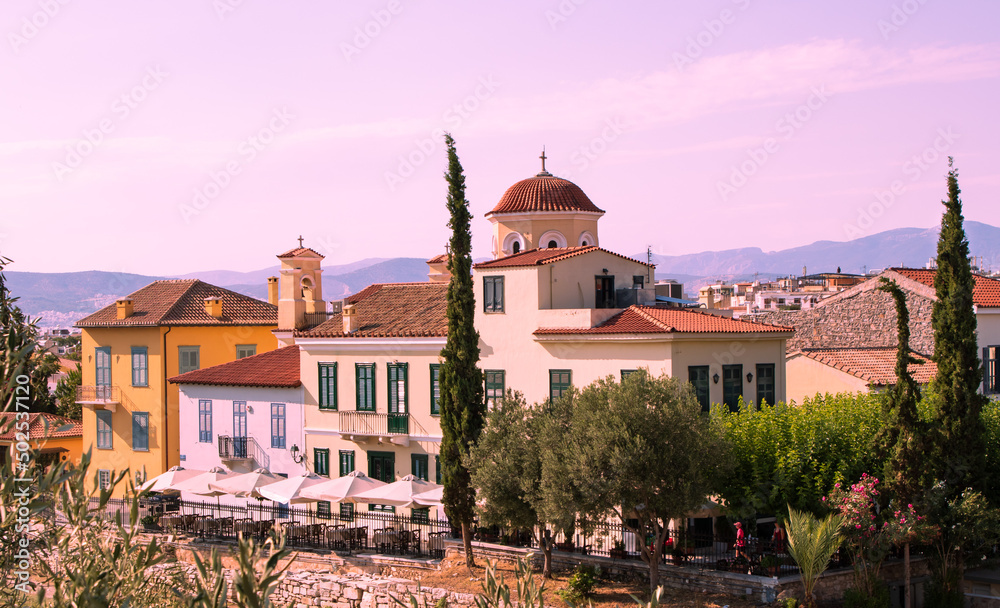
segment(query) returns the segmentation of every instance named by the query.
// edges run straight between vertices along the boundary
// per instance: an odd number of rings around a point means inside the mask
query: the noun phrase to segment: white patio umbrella
[[[302,497],[319,501],[340,502],[345,502],[357,494],[387,485],[385,483],[371,478],[359,471],[354,471],[345,476],[328,480],[304,489],[301,493]]]
[[[263,498],[257,488],[281,481],[283,478],[274,475],[264,468],[258,468],[252,472],[240,474],[229,478],[208,484],[209,489],[240,497]]]
[[[174,466],[167,471],[145,482],[139,489],[146,491],[159,492],[176,491],[175,485],[204,472],[200,470],[186,469],[180,466]]]
[[[412,499],[413,505],[408,506],[429,507],[435,507],[443,505],[443,486],[438,486],[437,488],[416,494],[413,495]]]
[[[297,504],[315,502],[319,499],[309,498],[302,495],[303,490],[324,483],[327,479],[310,472],[306,472],[300,475],[279,481],[259,488],[258,493],[265,498],[282,504]]]
[[[404,507],[413,506],[413,499],[414,495],[438,489],[444,487],[420,479],[412,475],[408,475],[397,481],[356,495],[348,500],[359,503],[381,504]]]
[[[171,489],[182,492],[189,492],[195,494],[207,496],[219,496],[227,493],[226,492],[210,489],[209,484],[214,482],[218,482],[238,476],[239,474],[223,467],[216,466],[207,471],[176,484]]]

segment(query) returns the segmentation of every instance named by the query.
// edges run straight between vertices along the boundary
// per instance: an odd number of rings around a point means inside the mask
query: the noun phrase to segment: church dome
[[[570,181],[556,177],[544,170],[533,177],[517,182],[506,191],[498,203],[487,215],[507,213],[548,212],[579,212],[604,213],[587,196],[580,187]]]

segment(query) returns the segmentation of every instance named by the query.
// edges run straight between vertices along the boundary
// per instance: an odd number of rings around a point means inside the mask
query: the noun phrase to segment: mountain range
[[[758,247],[711,251],[673,256],[653,254],[657,278],[670,278],[685,284],[686,291],[693,293],[701,286],[719,281],[747,280],[756,276],[762,280],[792,274],[840,271],[858,274],[891,266],[922,267],[935,256],[939,227],[929,229],[903,228],[886,231],[845,242],[818,241],[806,246],[768,252]],[[40,317],[42,327],[69,327],[77,320],[112,302],[118,297],[131,293],[153,281],[165,278],[195,278],[261,299],[267,298],[266,277],[278,275],[278,265],[250,272],[212,270],[171,277],[92,271],[66,273],[6,272],[7,286],[19,300],[19,306],[32,317]],[[426,281],[428,270],[424,258],[369,258],[348,264],[324,267],[323,294],[326,301],[339,300],[373,283]],[[982,259],[978,266],[988,270],[1000,269],[1000,228],[974,221],[965,221],[965,227],[972,255]],[[646,260],[646,251],[634,255],[635,259]]]

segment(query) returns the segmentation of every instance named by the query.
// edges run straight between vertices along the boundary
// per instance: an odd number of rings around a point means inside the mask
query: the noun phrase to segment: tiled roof
[[[551,212],[580,211],[598,213],[605,213],[598,208],[577,185],[567,180],[559,178],[547,173],[541,173],[533,177],[517,182],[506,191],[499,202],[487,215],[498,213]]]
[[[239,359],[231,362],[189,372],[169,378],[169,382],[177,384],[192,384],[234,386],[295,388],[301,385],[300,374],[299,347],[292,345],[264,353]]]
[[[532,249],[494,260],[477,263],[473,267],[477,269],[506,268],[538,266],[552,263],[573,257],[597,251],[601,251],[635,263],[651,266],[655,266],[592,245],[561,248]]]
[[[31,413],[28,420],[29,438],[35,440],[47,437],[52,438],[83,437],[83,426],[81,421],[71,419],[47,413]],[[0,440],[7,441],[13,441],[17,430],[12,424],[9,429],[8,424],[15,416],[15,412],[0,413],[0,431],[8,428],[7,432],[0,433]],[[69,428],[62,430],[58,430],[68,424]],[[48,432],[46,435],[46,422],[48,426]]]
[[[974,274],[973,301],[976,306],[986,308],[1000,307],[1000,280]],[[901,268],[891,268],[891,270],[915,281],[933,288],[936,270]]]
[[[277,307],[268,303],[194,279],[182,280],[164,280],[156,281],[129,295],[133,302],[133,314],[123,319],[118,319],[116,304],[112,304],[78,321],[75,327],[120,327],[174,325],[277,325]],[[217,297],[222,299],[222,317],[216,318],[205,312],[204,298]]]
[[[279,258],[289,258],[301,256],[310,253],[319,258],[324,258],[325,256],[308,247],[297,247],[299,248],[294,248],[277,256]]]
[[[442,263],[448,261],[450,254],[440,254],[426,261],[427,264],[431,264]]]
[[[876,385],[890,385],[897,381],[895,370],[897,351],[896,347],[872,347],[862,348],[804,349],[798,352],[807,357]],[[911,364],[908,370],[919,384],[927,384],[937,373],[937,364],[919,353],[912,353],[913,357],[924,363],[920,364]],[[797,352],[789,354],[794,357]]]
[[[392,337],[447,337],[446,298],[448,283],[427,283],[401,283],[375,284],[348,298],[346,302],[355,306],[360,328],[349,334],[344,334],[342,316],[338,314],[331,316],[327,321],[313,328],[294,332],[295,337],[350,337],[369,338]]]
[[[677,333],[791,333],[793,328],[734,319],[688,309],[635,306],[631,306],[594,328],[540,328],[533,333],[537,335],[646,334]]]

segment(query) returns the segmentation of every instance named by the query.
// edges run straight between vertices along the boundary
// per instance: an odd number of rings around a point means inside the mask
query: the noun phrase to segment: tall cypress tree
[[[467,566],[474,566],[471,539],[471,525],[475,508],[475,493],[466,463],[471,446],[476,442],[484,425],[485,411],[483,376],[479,366],[479,335],[474,326],[475,304],[472,277],[471,233],[469,204],[465,197],[465,177],[451,134],[445,134],[448,157],[448,170],[445,176],[449,186],[447,205],[450,216],[448,224],[452,231],[448,264],[450,279],[447,295],[448,338],[441,355],[443,359],[440,371],[440,421],[442,429],[441,458],[444,487],[443,505],[450,521],[460,523],[464,542]]]
[[[977,324],[973,304],[974,281],[969,258],[969,246],[964,230],[957,169],[953,168],[953,159],[949,158],[948,195],[942,220],[937,252],[937,270],[934,283],[937,298],[933,306],[932,323],[935,339],[934,361],[939,366],[935,383],[937,391],[937,426],[941,434],[934,471],[936,477],[947,485],[951,494],[957,494],[967,487],[981,489],[985,467],[984,450],[984,428],[980,413],[986,400],[977,391],[982,378],[976,335]]]

